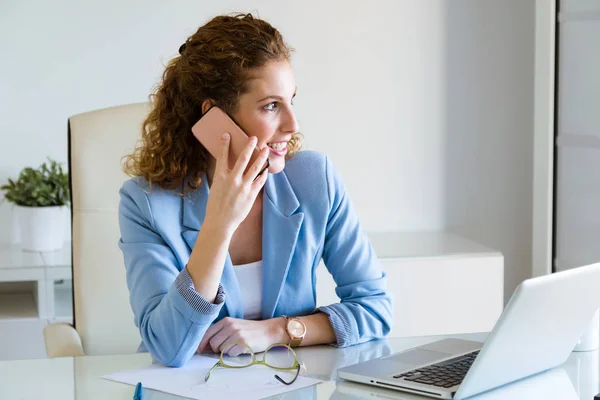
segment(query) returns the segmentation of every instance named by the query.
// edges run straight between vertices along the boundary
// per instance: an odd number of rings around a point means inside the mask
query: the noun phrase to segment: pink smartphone
[[[214,106],[208,110],[192,128],[193,134],[215,159],[220,156],[222,145],[221,136],[226,132],[230,134],[230,142],[228,166],[232,170],[238,158],[244,148],[248,142],[248,136],[223,110],[218,107]],[[259,155],[259,149],[255,148],[247,167],[248,168],[252,165]],[[265,164],[257,176],[263,173],[269,166],[268,158]]]

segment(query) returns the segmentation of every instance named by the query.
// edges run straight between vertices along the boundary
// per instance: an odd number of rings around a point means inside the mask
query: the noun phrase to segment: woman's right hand
[[[205,222],[226,230],[227,234],[232,235],[249,213],[260,191],[266,182],[268,174],[266,169],[257,179],[256,177],[265,163],[269,153],[267,146],[261,150],[260,155],[245,173],[246,168],[257,143],[256,137],[251,137],[238,158],[233,169],[228,169],[228,162],[230,142],[230,134],[224,134],[222,138],[222,148],[220,156],[216,160],[216,164],[207,204]]]

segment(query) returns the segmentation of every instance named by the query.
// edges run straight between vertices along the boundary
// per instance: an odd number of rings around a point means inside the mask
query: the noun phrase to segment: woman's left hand
[[[240,342],[247,344],[256,354],[267,349],[271,344],[285,342],[289,339],[285,330],[285,320],[282,318],[275,318],[261,321],[241,319],[226,317],[209,327],[206,332],[197,349],[198,354],[209,348],[215,353],[219,353],[231,343]],[[240,354],[246,350],[241,346],[236,346],[227,353],[233,357]]]

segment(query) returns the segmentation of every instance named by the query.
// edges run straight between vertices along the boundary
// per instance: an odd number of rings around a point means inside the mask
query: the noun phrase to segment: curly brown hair
[[[206,100],[212,100],[219,107],[231,114],[237,110],[239,96],[247,92],[253,71],[272,61],[289,61],[293,49],[287,45],[279,31],[267,22],[251,15],[239,14],[217,16],[199,28],[180,48],[180,55],[169,61],[158,85],[150,96],[151,110],[143,124],[141,137],[133,153],[124,157],[124,172],[131,176],[142,176],[151,186],[154,182],[164,189],[180,189],[186,177],[190,177],[188,187],[193,190],[200,186],[202,173],[208,170],[211,155],[192,134],[191,128],[202,115],[202,103]],[[288,144],[287,160],[300,150],[302,143],[300,134],[295,134]]]

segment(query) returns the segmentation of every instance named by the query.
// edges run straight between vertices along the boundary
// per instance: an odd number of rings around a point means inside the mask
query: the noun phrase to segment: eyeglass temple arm
[[[220,361],[219,361],[209,370],[205,377],[205,382],[207,382],[212,372],[220,365]]]
[[[295,376],[293,380],[289,382],[285,382],[280,376],[276,375],[275,376],[276,379],[280,382],[286,385],[290,385],[294,383],[298,376],[299,376],[300,364],[298,364],[296,369],[297,369],[296,375]]]

